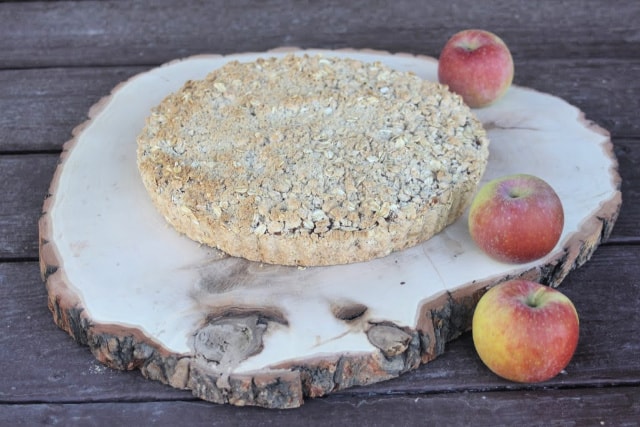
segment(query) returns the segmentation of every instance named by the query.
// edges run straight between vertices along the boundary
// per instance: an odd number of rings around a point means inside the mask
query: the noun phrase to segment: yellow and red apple
[[[439,82],[449,86],[450,90],[462,96],[463,100],[472,108],[477,108],[486,106],[501,98],[512,84],[514,73],[514,63],[509,49],[502,39],[493,33],[484,30],[470,29],[455,33],[445,44],[440,54],[438,68],[438,76]]]
[[[523,263],[533,261],[546,255],[553,249],[559,240],[564,226],[564,211],[560,198],[552,187],[541,178],[526,174],[515,174],[494,179],[483,185],[473,199],[469,212],[468,223],[469,232],[473,240],[482,251],[498,261],[510,263]]]
[[[579,319],[575,307],[569,298],[558,290],[528,280],[510,280],[493,287],[482,296],[475,309],[472,321],[472,334],[474,345],[480,358],[487,367],[500,377],[516,382],[531,383],[549,380],[561,372],[571,361],[577,346],[579,335]]]

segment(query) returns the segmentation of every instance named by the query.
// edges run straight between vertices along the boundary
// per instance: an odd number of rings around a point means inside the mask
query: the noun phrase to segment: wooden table
[[[640,3],[635,0],[616,1],[574,0],[551,2],[506,1],[433,3],[405,0],[386,2],[349,1],[313,2],[240,0],[233,2],[110,1],[98,2],[13,2],[0,4],[0,291],[0,424],[120,425],[124,423],[214,425],[541,425],[640,425],[640,232],[637,226],[640,215],[640,78]],[[516,66],[515,83],[556,95],[581,108],[587,118],[610,131],[622,178],[623,206],[612,234],[586,265],[571,273],[559,288],[573,300],[582,319],[579,347],[567,370],[549,382],[535,385],[514,384],[495,377],[477,358],[469,332],[451,343],[440,358],[394,380],[347,390],[307,402],[298,410],[275,410],[222,406],[198,400],[189,393],[142,378],[139,372],[117,372],[98,363],[90,352],[53,324],[39,270],[37,220],[64,142],[70,139],[72,129],[86,119],[89,108],[121,81],[170,60],[196,54],[262,51],[281,46],[329,48],[366,48],[435,56],[452,33],[470,27],[486,28],[502,36],[512,50]]]

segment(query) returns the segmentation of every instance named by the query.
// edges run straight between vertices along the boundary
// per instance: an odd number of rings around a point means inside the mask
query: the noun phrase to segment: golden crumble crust
[[[338,264],[370,260],[423,242],[457,219],[468,204],[485,169],[488,157],[488,140],[481,124],[459,97],[440,84],[426,81],[410,73],[395,71],[382,64],[321,56],[289,55],[282,58],[267,58],[248,63],[230,62],[199,81],[190,81],[154,108],[138,138],[138,166],[145,186],[155,206],[175,229],[194,240],[218,248],[231,255],[267,263],[305,266]]]

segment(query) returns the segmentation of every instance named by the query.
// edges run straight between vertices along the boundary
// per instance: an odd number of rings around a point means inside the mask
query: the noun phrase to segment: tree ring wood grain
[[[302,268],[263,265],[229,257],[213,249],[200,246],[174,232],[154,210],[139,179],[135,162],[135,138],[151,108],[188,79],[197,79],[230,60],[246,60],[298,51],[290,48],[258,53],[195,56],[158,67],[122,83],[89,111],[89,120],[75,129],[73,139],[66,143],[40,218],[40,264],[54,321],[78,342],[89,347],[98,360],[116,369],[139,369],[147,377],[180,388],[187,388],[200,398],[219,403],[284,408],[299,407],[306,397],[316,397],[338,390],[393,378],[442,354],[446,343],[469,329],[474,306],[487,288],[509,278],[523,277],[556,287],[571,270],[583,264],[610,234],[622,202],[617,164],[608,132],[586,120],[579,110],[554,96],[514,85],[500,102],[475,112],[489,131],[491,157],[483,181],[509,173],[532,173],[548,181],[559,193],[565,208],[565,230],[556,248],[543,259],[523,265],[499,264],[480,253],[468,236],[465,216],[426,243],[372,262],[330,267]],[[346,56],[365,61],[379,61],[435,81],[437,61],[428,57],[363,50],[310,50],[303,53]],[[234,331],[226,341],[224,331]]]

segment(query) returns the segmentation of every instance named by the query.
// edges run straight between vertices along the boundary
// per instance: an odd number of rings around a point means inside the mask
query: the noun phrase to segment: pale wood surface
[[[413,3],[335,2],[311,5],[301,2],[240,2],[217,14],[224,7],[139,1],[135,7],[116,2],[17,2],[0,4],[0,185],[3,196],[0,206],[0,298],[3,332],[0,338],[0,425],[22,418],[26,425],[51,422],[82,425],[142,419],[160,424],[191,421],[195,424],[236,425],[320,424],[417,425],[429,420],[436,424],[514,425],[521,424],[636,425],[640,418],[639,303],[640,251],[638,247],[640,134],[638,125],[640,53],[638,26],[640,4],[634,1],[606,2],[602,1],[520,2],[459,2],[454,5]],[[222,53],[263,50],[282,45],[309,47],[362,47],[435,55],[450,32],[469,27],[482,27],[500,33],[513,49],[517,72],[516,83],[560,96],[584,111],[588,118],[611,131],[622,177],[623,207],[610,239],[584,267],[570,274],[560,288],[573,299],[581,314],[581,342],[567,373],[541,386],[523,386],[504,382],[490,375],[475,356],[469,334],[451,343],[439,359],[398,379],[311,401],[297,411],[269,411],[252,408],[233,408],[200,402],[187,393],[142,378],[138,372],[118,372],[100,366],[89,352],[52,324],[37,266],[37,219],[62,145],[70,136],[72,127],[85,120],[88,108],[120,81],[167,60],[205,52]]]

